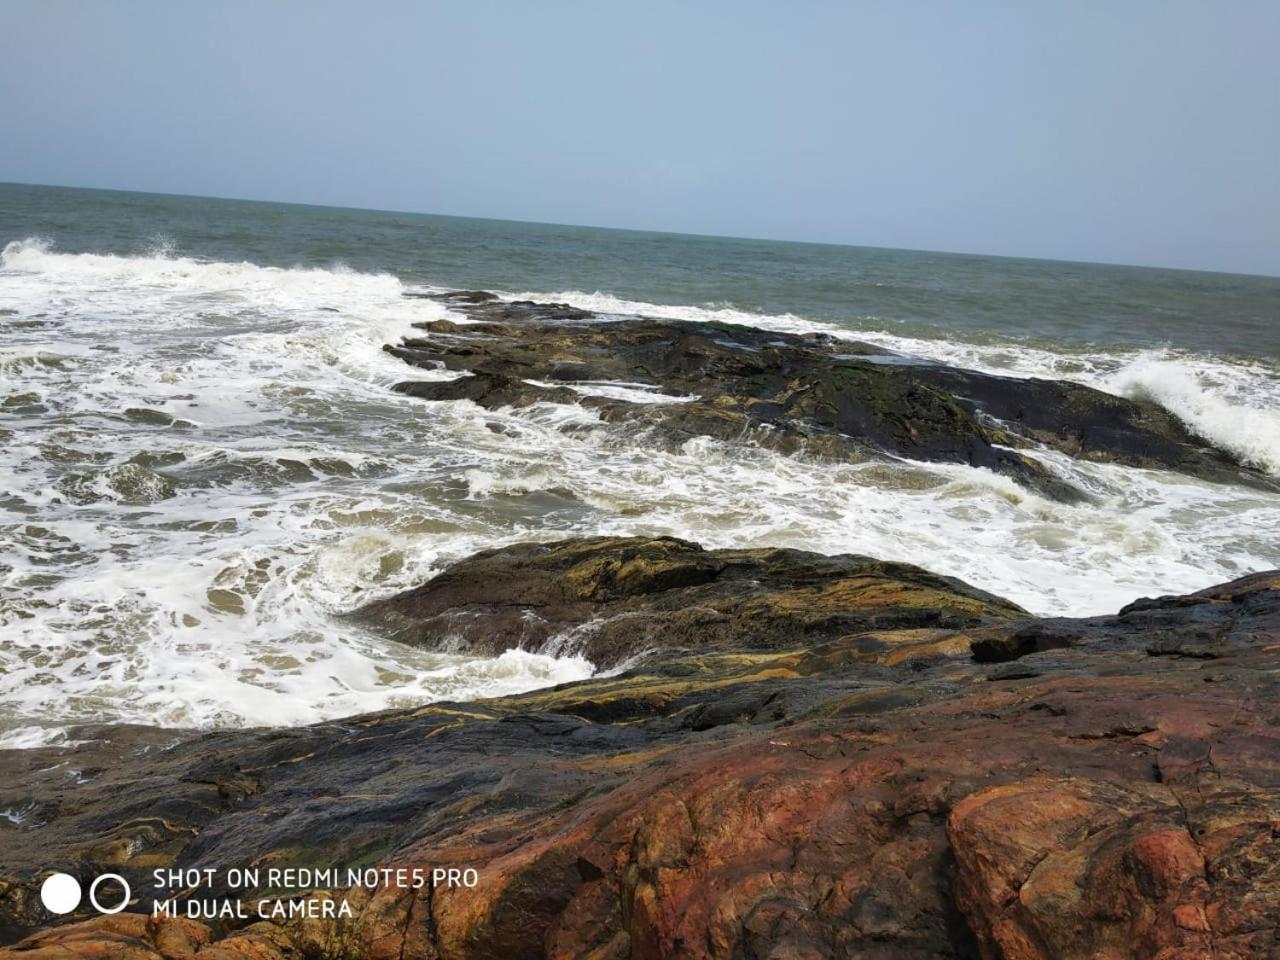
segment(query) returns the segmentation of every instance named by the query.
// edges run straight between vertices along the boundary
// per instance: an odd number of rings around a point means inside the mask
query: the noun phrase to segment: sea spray
[[[485,411],[467,402],[428,404],[390,392],[395,381],[456,375],[408,368],[381,350],[421,323],[454,316],[437,301],[402,296],[422,287],[388,272],[313,263],[293,267],[185,254],[178,240],[137,254],[60,251],[45,241],[15,241],[0,256],[0,325],[4,446],[0,454],[0,532],[6,547],[0,571],[0,724],[16,746],[57,740],[67,725],[86,720],[126,720],[173,725],[295,724],[403,704],[504,694],[591,675],[591,663],[512,650],[492,660],[409,649],[364,633],[338,615],[362,602],[411,586],[476,550],[523,540],[587,534],[673,534],[716,547],[776,545],[904,560],[965,579],[1041,614],[1109,612],[1139,595],[1190,590],[1280,563],[1273,531],[1280,527],[1280,496],[1162,473],[1078,461],[1047,451],[1030,452],[1094,497],[1085,506],[1050,502],[995,474],[962,466],[889,461],[830,463],[700,437],[670,451],[577,405],[541,404],[522,410]],[[1015,376],[1063,377],[1150,397],[1234,451],[1273,469],[1277,377],[1272,367],[1165,349],[1072,349],[988,338],[928,339],[869,320],[838,325],[723,306],[677,306],[559,293],[551,296],[598,309],[827,332],[892,350]],[[634,384],[587,384],[582,389],[641,403],[648,392]]]
[[[763,314],[722,304],[668,305],[627,300],[607,294],[569,291],[510,293],[513,298],[565,302],[609,316],[638,315],[754,326],[789,333],[818,333],[878,346],[895,353],[1005,376],[1070,380],[1124,396],[1149,400],[1171,411],[1192,431],[1239,456],[1243,461],[1280,477],[1280,364],[1259,360],[1206,356],[1172,348],[1102,350],[1056,344],[1052,348],[1002,339],[979,342],[909,336],[894,332],[877,317],[859,317],[842,324],[809,320],[793,314]]]

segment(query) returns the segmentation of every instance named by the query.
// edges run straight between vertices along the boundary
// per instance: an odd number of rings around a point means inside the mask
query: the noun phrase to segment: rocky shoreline
[[[957,629],[1029,615],[1015,605],[951,578],[937,576],[915,566],[849,555],[830,557],[794,549],[710,550],[673,538],[601,538],[547,544],[531,543],[482,552],[458,563],[422,586],[360,608],[353,617],[408,645],[492,657],[514,648],[544,653],[584,655],[600,671],[670,659],[672,655],[792,649],[816,640],[877,630]]]
[[[195,732],[104,725],[76,730],[72,747],[6,752],[0,805],[27,811],[21,823],[0,827],[0,929],[12,958],[307,958],[1002,957],[1255,957],[1275,955],[1280,894],[1280,570],[1189,595],[1139,601],[1110,617],[1038,620],[1005,601],[909,565],[782,551],[708,551],[678,540],[598,538],[491,550],[453,567],[419,589],[356,613],[440,647],[452,636],[440,623],[471,621],[476,629],[454,635],[478,650],[542,641],[569,626],[598,625],[581,642],[628,668],[585,681],[499,700],[436,704],[290,730]],[[130,913],[54,925],[38,903],[38,881],[53,868],[87,879],[112,870],[143,891],[155,868],[253,865],[476,869],[474,888],[415,890],[392,886],[297,893],[299,900],[342,898],[351,917],[203,922]],[[523,604],[548,623],[532,633],[513,628]],[[214,884],[201,897],[232,896]]]
[[[1088,499],[1088,494],[1023,452],[1039,446],[1082,459],[1173,470],[1210,481],[1280,491],[1280,482],[1190,432],[1175,416],[1154,403],[1122,398],[1073,382],[996,376],[891,353],[877,347],[820,334],[795,335],[723,323],[655,319],[641,316],[600,317],[566,304],[504,301],[482,290],[432,295],[466,318],[465,324],[444,319],[421,324],[426,334],[384,348],[410,365],[465,374],[454,380],[404,381],[395,390],[431,401],[469,400],[489,409],[546,402],[575,402],[592,409],[604,420],[646,431],[655,441],[678,445],[697,435],[760,444],[787,452],[841,459],[896,457],[988,468],[1046,496],[1067,502]],[[650,393],[624,400],[600,394],[598,387],[622,384]]]
[[[1280,571],[1262,572],[1186,596],[1138,600],[1109,617],[1037,618],[1009,601],[915,565],[781,549],[715,550],[664,537],[593,537],[505,546],[464,558],[417,588],[368,604],[347,617],[400,643],[489,657],[513,649],[587,656],[600,671],[593,679],[499,699],[406,708],[292,729],[203,731],[103,724],[75,729],[67,746],[0,752],[0,958],[148,960],[528,960],[918,958],[1234,958],[1280,956]],[[395,389],[429,401],[466,399],[491,408],[573,400],[657,443],[746,438],[784,451],[840,459],[896,457],[988,467],[1049,498],[1081,501],[1089,496],[1027,453],[1037,448],[1275,490],[1277,482],[1198,438],[1161,408],[1064,382],[1002,378],[891,355],[867,345],[708,323],[592,316],[569,305],[504,301],[481,291],[441,295],[468,322],[438,321],[389,351],[414,366],[460,372],[458,379],[405,381]],[[230,885],[227,869],[475,870],[475,885]],[[295,916],[150,917],[153,870],[214,870],[208,882],[155,895],[212,904],[271,896],[299,907]],[[40,881],[56,869],[88,882],[107,871],[127,878],[136,898],[122,914],[51,916],[40,903]]]

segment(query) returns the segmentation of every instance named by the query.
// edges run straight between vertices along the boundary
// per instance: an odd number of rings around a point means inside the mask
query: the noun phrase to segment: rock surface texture
[[[784,551],[705,551],[677,540],[591,540],[511,547],[474,556],[416,590],[356,613],[419,643],[491,651],[510,645],[576,644],[625,669],[557,688],[483,702],[435,704],[289,730],[202,733],[115,726],[79,729],[71,746],[0,754],[0,806],[23,814],[0,822],[1,958],[472,960],[674,958],[1002,958],[1018,960],[1250,958],[1280,956],[1280,570],[1252,576],[1192,595],[1139,601],[1110,617],[1041,620],[968,586],[906,565]],[[352,915],[328,920],[150,918],[150,872],[158,867],[246,867],[474,867],[475,887],[296,889],[297,900],[341,900]],[[39,904],[39,882],[52,869],[89,879],[107,870],[127,876],[138,896],[130,911],[111,917],[48,915]],[[225,895],[217,882],[191,896]]]
[[[1204,479],[1280,490],[1280,483],[1188,431],[1175,416],[1155,404],[1117,397],[1077,383],[996,376],[892,354],[880,348],[819,334],[797,335],[728,324],[631,317],[598,318],[572,305],[501,301],[489,293],[473,291],[438,295],[468,322],[441,320],[422,324],[424,334],[384,348],[413,366],[465,374],[454,380],[404,381],[394,389],[430,401],[469,400],[489,409],[546,402],[577,402],[596,410],[602,419],[648,430],[665,442],[680,443],[697,436],[753,442],[783,450],[837,458],[892,456],[989,468],[1054,499],[1079,500],[1086,495],[1021,451],[1042,446],[1079,458],[1177,470]],[[594,386],[628,384],[650,391],[650,402],[631,402],[591,393]]]
[[[67,746],[0,752],[0,959],[207,960],[821,960],[825,958],[1022,960],[1280,958],[1280,571],[1252,575],[1193,595],[1140,600],[1110,617],[1039,620],[1010,602],[909,564],[777,549],[711,550],[671,538],[595,538],[509,546],[472,555],[417,588],[353,611],[351,621],[428,649],[493,656],[511,648],[586,655],[602,672],[590,680],[508,698],[401,709],[296,729],[205,732],[99,725],[74,730]],[[833,459],[901,458],[989,467],[1050,498],[1088,498],[1029,453],[1039,449],[1272,489],[1278,484],[1192,434],[1160,407],[1064,382],[999,377],[922,361],[829,337],[641,317],[597,317],[571,305],[512,301],[472,290],[436,296],[456,313],[387,350],[433,375],[394,388],[429,402],[472,402],[487,408],[580,402],[606,422],[670,445],[703,436]],[[108,871],[127,879],[134,896],[123,913],[102,917],[85,905],[58,917],[41,905],[40,884],[54,870],[89,882]],[[270,880],[270,869],[335,869],[335,876]],[[197,916],[152,916],[154,900],[195,905]],[[430,883],[435,870],[475,870],[472,884]],[[155,888],[153,870],[209,871]],[[259,871],[253,881],[234,887],[231,869]],[[375,871],[354,886],[347,868]],[[294,908],[263,917],[261,902]]]
[[[787,549],[705,551],[695,543],[665,538],[590,538],[550,544],[529,543],[475,554],[418,588],[361,608],[354,616],[389,632],[394,639],[417,646],[493,656],[513,647],[539,652],[560,652],[568,646],[602,670],[648,659],[668,660],[672,654],[795,648],[811,640],[879,629],[961,628],[1027,614],[1017,606],[951,578],[939,577],[917,567],[856,556],[828,556]]]

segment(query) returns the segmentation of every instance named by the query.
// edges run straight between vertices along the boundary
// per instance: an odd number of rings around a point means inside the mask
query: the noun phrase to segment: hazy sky
[[[1280,2],[1150,0],[977,3],[690,0],[449,2],[0,2],[0,180],[95,186],[691,232],[1280,273]]]

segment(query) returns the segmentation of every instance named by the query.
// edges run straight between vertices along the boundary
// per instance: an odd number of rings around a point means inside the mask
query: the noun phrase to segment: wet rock
[[[585,320],[595,316],[592,312],[561,303],[539,303],[532,301],[502,301],[494,294],[484,291],[463,290],[438,293],[408,292],[404,296],[437,300],[458,308],[465,308],[471,313],[490,321],[513,320]]]
[[[1166,790],[1125,790],[1104,781],[1035,778],[977,792],[956,805],[949,819],[949,836],[957,859],[959,900],[990,956],[1044,960],[1274,956],[1279,945],[1274,914],[1266,916],[1280,894],[1280,871],[1255,859],[1280,853],[1280,841],[1271,825],[1280,809],[1273,798],[1212,789],[1205,809],[1188,813]]]
[[[1028,616],[1021,608],[951,578],[940,577],[916,567],[849,555],[831,557],[797,550],[705,550],[691,542],[667,538],[587,538],[547,544],[521,544],[484,552],[460,562],[422,586],[363,607],[353,615],[402,642],[434,649],[495,656],[508,649],[581,654],[603,669],[644,657],[668,656],[675,651],[776,650],[873,630],[931,627],[957,629]]]
[[[629,317],[594,323],[592,313],[561,303],[510,302],[465,292],[439,296],[472,322],[436,321],[423,326],[430,334],[384,348],[412,365],[475,374],[475,383],[446,390],[490,409],[539,402],[537,391],[511,389],[514,381],[564,382],[610,381],[643,384],[662,394],[695,399],[682,403],[635,403],[583,395],[576,398],[608,421],[651,430],[677,444],[695,435],[759,443],[781,450],[847,459],[886,454],[926,461],[966,464],[993,470],[1049,497],[1072,502],[1088,497],[1019,450],[1043,446],[1081,458],[1176,470],[1208,480],[1280,490],[1280,483],[1191,433],[1174,415],[1152,403],[1118,397],[1076,383],[996,376],[888,354],[880,348],[821,335],[793,335],[728,324]],[[442,388],[437,385],[400,384],[397,389],[432,400]]]
[[[484,400],[493,407],[512,406],[527,406],[537,402],[560,403],[573,403],[578,396],[569,388],[546,388],[501,375],[479,374],[452,380],[428,382],[409,382],[397,384],[393,389],[397,392],[427,400]]]
[[[1237,458],[1193,434],[1174,414],[1156,404],[1119,397],[1075,383],[1031,378],[1010,378],[936,365],[911,368],[912,378],[964,398],[961,402],[1009,433],[1014,441],[1040,443],[1078,458],[1143,467],[1161,467],[1220,483],[1241,483],[1269,490],[1280,489],[1275,479],[1242,465]]]
[[[1042,671],[1024,661],[1017,662],[1002,664],[988,673],[988,679],[995,682],[1013,680],[1027,679],[1042,676]]]
[[[1012,606],[902,564],[862,573],[835,608],[800,601],[843,585],[866,560],[782,551],[702,551],[676,540],[592,541],[489,552],[457,565],[426,586],[433,603],[481,604],[483,588],[588,623],[597,610],[628,602],[650,617],[657,599],[718,589],[792,617],[790,642],[720,643],[640,661],[631,670],[515,697],[396,710],[290,730],[199,732],[115,726],[82,727],[66,747],[0,752],[0,807],[29,811],[19,824],[0,819],[0,939],[0,958],[445,958],[449,960],[798,957],[829,958],[1113,958],[1271,957],[1280,941],[1280,572],[1257,575],[1189,596],[1136,603],[1115,616],[1041,622],[1071,643],[1023,655],[1035,667],[1001,683],[970,653],[975,640],[1022,645],[1030,622]],[[475,867],[475,887],[297,889],[298,901],[343,899],[350,918],[212,923],[149,917],[145,896],[118,917],[50,916],[39,906],[38,883],[53,868],[86,878],[111,869],[144,891],[157,866]],[[938,621],[957,615],[976,624],[814,629],[810,616],[867,617],[879,599],[890,621],[930,599]],[[1222,647],[1215,661],[1149,655],[1155,640],[1213,634]]]
[[[989,635],[976,637],[971,644],[974,659],[979,662],[990,663],[1000,663],[1016,660],[1031,654],[1072,646],[1089,636],[1081,632],[1073,621],[1062,621],[1043,621],[1029,624],[1017,630],[993,632]]]
[[[412,296],[424,296],[450,303],[463,304],[481,304],[495,301],[499,298],[490,292],[480,291],[453,291],[436,294],[406,294]]]

